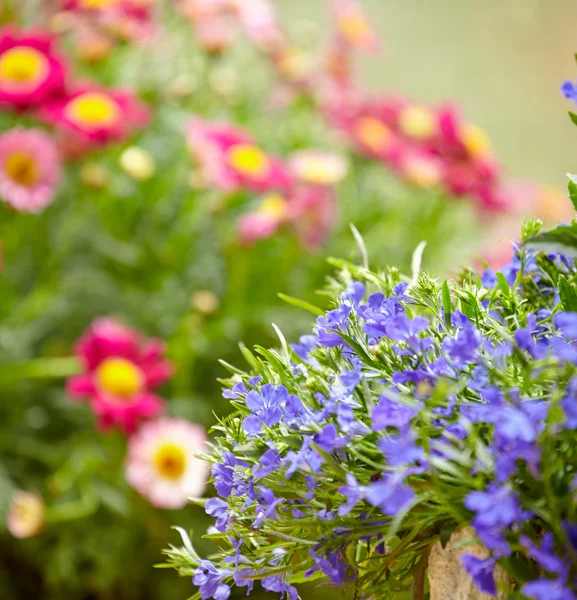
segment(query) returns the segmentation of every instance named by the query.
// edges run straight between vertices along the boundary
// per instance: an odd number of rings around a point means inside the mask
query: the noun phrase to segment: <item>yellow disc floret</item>
[[[259,148],[251,144],[236,144],[229,149],[228,154],[229,163],[235,170],[244,175],[252,177],[262,177],[266,175],[270,168],[270,161],[266,154]]]
[[[272,218],[270,219],[281,221],[287,216],[287,202],[280,194],[270,194],[264,198],[259,207],[258,212],[263,215]]]
[[[392,134],[389,128],[378,119],[371,117],[363,117],[357,122],[356,129],[356,134],[361,143],[362,143],[374,152],[381,152],[387,150],[392,140]]]
[[[435,114],[429,109],[425,107],[417,105],[413,105],[404,109],[401,113],[399,119],[399,125],[402,132],[409,137],[416,139],[425,139],[429,138],[435,134],[437,130],[437,120]]]
[[[487,133],[481,128],[473,124],[467,124],[463,127],[462,136],[462,141],[468,152],[474,157],[479,158],[489,156],[491,153],[491,142]]]
[[[120,108],[114,99],[102,93],[96,92],[87,92],[77,96],[68,103],[65,109],[65,112],[68,119],[79,126],[87,128],[94,128],[113,125],[120,119]]]
[[[144,381],[142,372],[133,362],[123,358],[113,357],[105,360],[99,367],[97,373],[97,379],[99,387],[106,392],[114,396],[121,398],[128,398],[138,393],[142,389]]]
[[[7,158],[4,165],[4,171],[8,178],[18,185],[25,187],[31,187],[38,181],[38,165],[35,157],[23,152],[12,152]]]
[[[48,71],[48,62],[45,56],[39,51],[31,47],[25,46],[17,46],[6,51],[0,55],[0,84],[16,87],[25,87],[40,82],[46,75]]]
[[[186,454],[182,448],[173,443],[168,443],[159,447],[155,453],[154,458],[154,464],[157,471],[163,477],[175,480],[180,478],[183,474],[186,468],[187,460]]]

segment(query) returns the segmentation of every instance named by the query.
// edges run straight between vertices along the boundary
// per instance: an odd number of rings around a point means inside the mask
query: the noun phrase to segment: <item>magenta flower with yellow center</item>
[[[244,190],[260,193],[288,190],[292,184],[292,177],[287,167],[277,158],[267,153],[256,144],[248,132],[228,123],[211,123],[195,117],[188,123],[187,140],[190,149],[208,181],[228,193]]]
[[[96,320],[76,345],[76,354],[81,360],[84,372],[69,379],[67,384],[69,396],[74,400],[87,398],[101,428],[119,427],[127,434],[133,433],[144,419],[156,416],[163,408],[164,404],[161,398],[152,391],[170,378],[173,372],[172,364],[164,358],[164,343],[158,339],[146,340],[138,333],[111,319]]]
[[[6,526],[9,532],[16,538],[29,538],[38,534],[42,529],[44,525],[45,506],[43,500],[37,493],[18,490],[13,495],[7,512],[6,521]]]
[[[148,123],[150,115],[149,110],[135,95],[128,91],[88,86],[70,93],[65,97],[45,106],[41,112],[42,117],[49,123],[55,126],[64,136],[69,136],[71,140],[86,148],[97,145],[104,145],[113,141],[121,141],[126,139],[135,131],[143,127]]]
[[[51,203],[61,177],[61,162],[57,148],[51,137],[44,130],[16,128],[0,134],[0,199],[19,211],[26,212],[38,212]]]
[[[37,107],[64,92],[66,72],[64,61],[53,51],[53,39],[50,35],[43,32],[23,32],[9,27],[0,29],[0,106],[11,106],[17,109],[25,109]]]
[[[189,497],[200,497],[204,491],[209,471],[208,463],[197,457],[197,453],[207,451],[207,438],[205,430],[200,426],[181,419],[166,418],[147,423],[141,427],[139,431],[129,439],[125,471],[126,478],[129,484],[158,508],[175,509],[184,507]]]

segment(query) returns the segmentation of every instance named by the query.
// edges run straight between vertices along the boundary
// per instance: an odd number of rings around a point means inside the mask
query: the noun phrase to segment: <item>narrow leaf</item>
[[[451,327],[451,316],[452,306],[449,288],[448,285],[447,280],[445,280],[442,287],[443,306],[444,308],[445,323],[447,327]]]
[[[305,310],[318,316],[325,314],[323,310],[305,301],[287,295],[282,293],[278,293],[278,297],[285,302],[289,304]]]

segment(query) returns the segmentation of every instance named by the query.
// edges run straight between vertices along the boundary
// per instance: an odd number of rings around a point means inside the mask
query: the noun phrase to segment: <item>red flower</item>
[[[68,392],[72,399],[88,398],[91,407],[98,419],[100,428],[105,429],[115,426],[119,427],[129,434],[135,431],[141,420],[157,415],[163,409],[163,400],[151,391],[170,378],[173,372],[173,366],[164,357],[164,343],[159,340],[145,340],[136,332],[111,319],[101,319],[94,322],[76,345],[76,354],[83,363],[84,373],[70,378],[67,384]]]
[[[49,34],[42,32],[21,32],[7,27],[0,30],[0,105],[10,105],[17,109],[26,109],[39,106],[63,92],[65,83],[66,69],[64,61],[55,54],[53,47],[53,39]]]
[[[132,93],[124,90],[99,88],[95,85],[87,85],[72,92],[62,98],[47,105],[41,112],[42,117],[48,122],[56,126],[65,137],[66,146],[75,143],[87,149],[95,145],[104,145],[112,141],[121,141],[126,139],[136,130],[146,125],[150,116],[149,109]]]

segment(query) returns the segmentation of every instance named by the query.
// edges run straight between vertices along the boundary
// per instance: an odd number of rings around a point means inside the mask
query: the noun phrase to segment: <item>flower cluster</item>
[[[335,216],[334,187],[346,174],[347,166],[345,159],[336,154],[312,150],[297,152],[285,161],[266,152],[258,146],[251,135],[242,129],[231,124],[205,121],[195,116],[189,123],[187,134],[188,145],[206,181],[228,195],[244,191],[262,196],[257,209],[240,217],[238,228],[239,241],[243,244],[251,244],[258,240],[272,236],[282,225],[289,224],[295,229],[304,247],[314,247],[323,243]]]
[[[69,66],[56,49],[56,41],[53,36],[41,31],[24,31],[10,27],[0,28],[0,108],[13,111],[19,115],[29,114],[54,129],[54,137],[38,129],[15,128],[0,135],[0,193],[3,200],[19,211],[37,212],[51,202],[59,182],[61,156],[75,157],[93,148],[128,138],[130,134],[148,122],[150,112],[132,92],[116,89],[108,89],[91,82],[78,83],[71,79]]]
[[[318,317],[314,331],[289,348],[282,338],[282,351],[256,349],[260,357],[246,353],[255,372],[245,375],[237,370],[224,394],[238,411],[216,428],[220,436],[211,457],[213,478],[218,497],[206,501],[206,512],[213,516],[223,544],[231,546],[215,561],[199,560],[190,549],[168,551],[175,563],[196,566],[194,581],[202,598],[227,599],[231,585],[252,588],[255,582],[292,599],[297,598],[296,584],[318,578],[356,590],[357,597],[391,597],[412,585],[414,570],[433,543],[461,527],[471,526],[488,555],[463,554],[463,565],[483,592],[496,595],[495,565],[500,565],[525,597],[540,600],[551,598],[576,599],[577,518],[574,511],[577,466],[573,441],[577,418],[577,266],[570,256],[516,248],[513,261],[498,274],[488,270],[482,277],[465,270],[460,280],[441,283],[422,272],[405,279],[394,269],[374,273],[347,263],[331,290],[337,294],[334,309]],[[536,233],[539,222],[527,223],[525,234]]]
[[[327,112],[329,120],[342,130],[356,149],[363,155],[380,161],[408,182],[423,189],[439,188],[452,197],[469,197],[485,212],[511,210],[512,197],[504,188],[499,165],[492,151],[490,141],[486,133],[478,126],[465,122],[454,107],[448,105],[429,107],[405,98],[390,96],[384,96],[379,98],[354,101],[349,99],[328,105]]]
[[[146,340],[137,332],[112,319],[96,320],[76,345],[76,354],[82,363],[83,373],[68,379],[68,393],[72,400],[88,399],[101,429],[106,430],[112,427],[120,427],[129,437],[126,470],[127,481],[155,505],[162,508],[181,508],[189,497],[202,495],[206,478],[204,465],[195,454],[205,449],[206,435],[202,427],[179,419],[157,418],[164,409],[164,402],[152,391],[168,380],[173,372],[172,364],[164,358],[164,343],[158,339]]]

